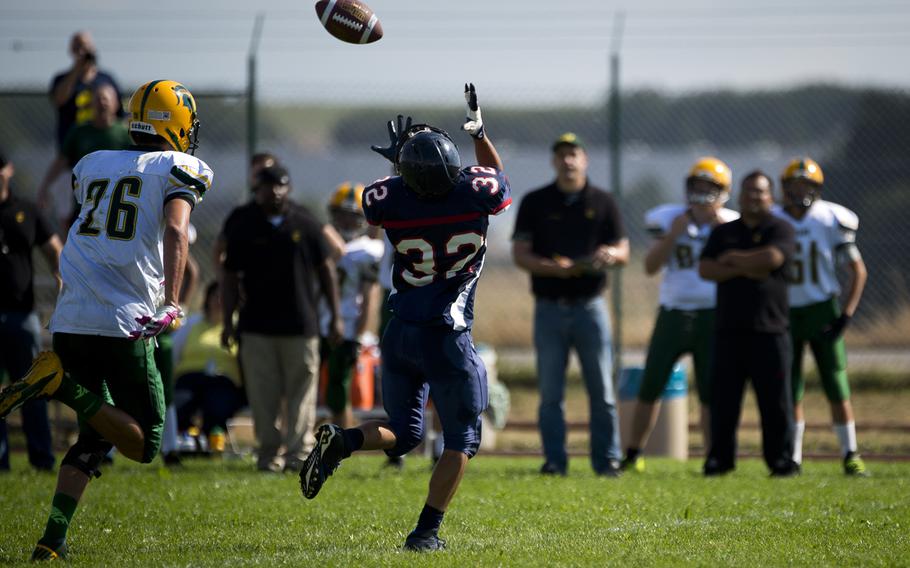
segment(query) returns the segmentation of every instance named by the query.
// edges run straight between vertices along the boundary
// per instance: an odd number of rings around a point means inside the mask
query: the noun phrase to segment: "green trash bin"
[[[674,368],[666,387],[660,397],[660,409],[657,421],[649,439],[642,451],[643,455],[670,457],[685,461],[688,457],[688,435],[687,378],[685,368],[678,363]],[[628,447],[628,441],[631,434],[634,411],[643,375],[643,367],[627,367],[622,370],[619,382],[619,405],[621,442],[624,449]]]

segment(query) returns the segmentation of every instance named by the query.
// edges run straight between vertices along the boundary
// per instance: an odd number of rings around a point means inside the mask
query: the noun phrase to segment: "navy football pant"
[[[382,394],[391,429],[396,433],[397,445],[386,453],[392,456],[401,456],[415,448],[423,439],[425,427],[424,412],[429,394],[442,424],[445,449],[462,452],[472,458],[476,453],[481,441],[481,414],[488,404],[486,371],[474,347],[470,331],[457,331],[445,326],[413,326],[393,316],[382,338]]]

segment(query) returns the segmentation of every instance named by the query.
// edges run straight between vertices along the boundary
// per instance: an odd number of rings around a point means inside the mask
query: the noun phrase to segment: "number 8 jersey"
[[[790,307],[802,307],[829,300],[841,293],[836,274],[838,255],[843,249],[854,244],[858,225],[858,217],[854,212],[840,205],[822,200],[816,200],[800,220],[793,218],[781,206],[774,206],[773,213],[778,217],[788,222],[793,226],[796,236],[796,253],[791,263],[788,292]]]
[[[368,223],[383,227],[394,250],[392,288],[389,305],[396,317],[411,324],[446,325],[456,330],[470,329],[473,319],[473,305],[477,282],[483,266],[489,215],[496,215],[506,210],[511,203],[510,188],[507,177],[495,168],[472,166],[461,170],[459,181],[448,194],[438,199],[423,199],[407,188],[401,177],[390,177],[375,182],[364,191],[363,208]]]
[[[202,160],[184,153],[172,151],[123,150],[93,152],[79,161],[73,171],[73,190],[80,209],[78,217],[71,227],[62,253],[60,270],[64,284],[49,326],[51,332],[56,332],[123,337],[136,328],[136,317],[153,313],[163,300],[163,250],[164,206],[170,199],[181,198],[195,206],[212,184],[213,172]]]
[[[690,310],[713,309],[716,303],[716,284],[701,278],[698,273],[698,264],[701,252],[713,227],[707,224],[699,226],[691,223],[687,234],[680,235],[675,242],[672,253],[666,264],[659,291],[659,304],[666,309]],[[666,204],[654,208],[646,212],[644,218],[648,232],[656,238],[663,238],[670,230],[675,218],[684,213],[688,207],[683,204]],[[718,211],[718,218],[722,224],[739,218],[739,214],[732,210],[723,208]]]

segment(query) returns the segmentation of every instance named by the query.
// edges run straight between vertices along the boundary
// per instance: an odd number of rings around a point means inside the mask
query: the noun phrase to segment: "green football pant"
[[[660,397],[672,373],[674,366],[681,356],[690,352],[693,358],[696,385],[700,402],[706,405],[710,403],[710,378],[712,349],[714,333],[714,309],[694,310],[680,310],[661,307],[659,311],[649,346],[638,399],[646,403],[653,403]]]
[[[793,352],[792,367],[791,372],[794,403],[801,401],[804,394],[805,380],[802,373],[802,361],[805,345],[808,343],[815,359],[822,386],[829,401],[838,402],[849,400],[850,393],[846,368],[846,356],[845,343],[842,336],[832,340],[823,338],[820,333],[841,315],[837,300],[833,299],[803,307],[790,308],[790,329]]]

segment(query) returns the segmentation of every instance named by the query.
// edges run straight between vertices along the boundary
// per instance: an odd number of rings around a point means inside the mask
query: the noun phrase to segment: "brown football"
[[[330,34],[338,39],[349,43],[362,44],[375,42],[382,37],[382,26],[377,17],[369,6],[358,0],[318,0],[314,6],[321,23]]]

